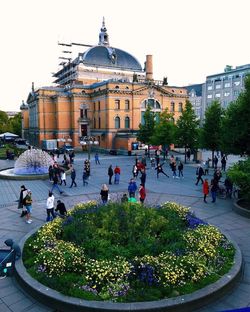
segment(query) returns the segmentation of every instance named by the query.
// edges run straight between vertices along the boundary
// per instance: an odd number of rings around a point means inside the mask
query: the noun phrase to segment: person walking
[[[57,200],[57,206],[55,210],[56,214],[57,215],[62,218],[65,218],[67,215],[67,211],[65,205],[61,200]]]
[[[116,165],[115,169],[114,170],[115,177],[114,180],[114,184],[119,184],[120,179],[120,175],[121,171],[119,166]]]
[[[178,167],[178,173],[179,179],[182,175],[182,179],[183,177],[184,179],[183,172],[184,167],[182,161],[180,161]]]
[[[214,159],[214,167],[216,171],[218,163],[218,158],[215,154]]]
[[[53,184],[50,192],[52,193],[55,188],[59,191],[60,195],[61,194],[64,192],[59,188],[58,183],[59,180],[58,179],[58,174],[54,174],[53,179]]]
[[[48,222],[55,218],[56,218],[56,216],[54,212],[54,201],[55,199],[53,193],[50,191],[48,196],[46,204],[47,216],[46,221]]]
[[[112,183],[112,177],[114,173],[113,170],[113,169],[111,164],[108,169],[109,183],[110,186]]]
[[[211,181],[210,188],[212,199],[212,203],[215,203],[216,202],[216,198],[218,186],[218,184],[217,180],[213,179]]]
[[[108,201],[109,190],[107,185],[105,184],[103,184],[101,190],[100,194],[101,196],[102,203],[105,205]]]
[[[54,172],[53,167],[54,166],[50,165],[48,171],[49,175],[49,179],[52,183],[53,179],[53,176]]]
[[[201,180],[202,185],[203,183],[203,181],[202,177],[204,174],[204,172],[202,166],[199,164],[196,170],[197,181],[196,181],[195,185],[198,185],[199,181]]]
[[[87,181],[89,176],[88,175],[85,169],[84,169],[82,178],[83,180],[83,186],[88,185],[88,181]]]
[[[138,171],[137,166],[138,165],[134,164],[132,170],[133,177],[136,179],[138,175]]]
[[[176,172],[176,161],[175,160],[171,162],[170,165],[170,166],[172,170],[173,178],[176,178],[177,177]]]
[[[100,165],[99,156],[99,155],[96,151],[95,156],[95,163]]]
[[[63,182],[66,187],[66,174],[64,170],[62,169],[60,174],[61,178],[60,186],[61,185],[62,185]]]
[[[128,188],[129,197],[135,197],[135,193],[137,189],[137,186],[135,180],[132,178],[129,183]]]
[[[225,173],[226,169],[226,157],[224,154],[221,160],[221,168]]]
[[[164,165],[158,164],[156,168],[154,169],[157,170],[157,180],[159,178],[159,174],[161,173],[168,177],[169,179],[169,176],[164,172],[162,166]]]
[[[25,198],[27,194],[27,190],[25,186],[26,185],[22,185],[21,187],[18,203],[18,209],[22,209],[22,211],[20,217],[22,217],[26,215],[27,213],[27,211],[24,205],[25,201],[24,203],[24,198]]]
[[[143,204],[146,197],[146,193],[145,188],[143,184],[140,184],[139,191],[139,199],[141,203],[142,204]]]
[[[76,172],[74,168],[72,168],[71,173],[71,180],[72,180],[70,188],[72,188],[73,184],[76,188],[77,186],[77,185],[75,181],[76,177]]]
[[[143,169],[141,171],[141,178],[140,176],[141,183],[143,186],[144,187],[145,187],[146,177],[146,171],[147,170]]]
[[[202,190],[203,188],[203,192],[204,198],[203,199],[205,203],[207,203],[206,198],[209,193],[209,188],[208,179],[205,179],[203,185]]]
[[[27,212],[26,217],[26,223],[30,224],[32,222],[31,218],[32,204],[32,195],[31,190],[27,190],[27,195],[25,197],[25,207]]]

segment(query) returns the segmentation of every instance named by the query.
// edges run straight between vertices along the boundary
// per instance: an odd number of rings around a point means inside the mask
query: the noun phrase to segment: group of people
[[[32,194],[31,190],[26,188],[25,185],[21,185],[19,198],[18,203],[18,209],[22,209],[20,217],[26,217],[26,221],[27,225],[32,223],[31,217],[32,207],[33,198],[32,200]],[[57,205],[55,210],[55,198],[52,192],[50,190],[49,193],[46,203],[46,207],[47,215],[46,221],[50,221],[58,216],[59,216],[63,218],[67,216],[67,211],[65,205],[61,200],[57,200]]]

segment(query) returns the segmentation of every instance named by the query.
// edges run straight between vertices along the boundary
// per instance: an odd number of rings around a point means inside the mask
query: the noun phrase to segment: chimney
[[[152,55],[146,55],[146,80],[153,80],[153,70]]]

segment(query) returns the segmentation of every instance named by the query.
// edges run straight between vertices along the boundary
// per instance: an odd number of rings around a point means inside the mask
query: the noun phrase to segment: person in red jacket
[[[145,188],[142,183],[141,185],[140,183],[139,192],[140,198],[139,198],[141,203],[143,204],[146,197],[146,193]]]
[[[204,198],[204,202],[207,203],[206,198],[209,193],[209,186],[208,181],[206,178],[203,184],[203,190]]]
[[[120,175],[121,171],[119,166],[116,166],[114,170],[115,177],[114,182],[114,184],[119,184],[120,179]]]

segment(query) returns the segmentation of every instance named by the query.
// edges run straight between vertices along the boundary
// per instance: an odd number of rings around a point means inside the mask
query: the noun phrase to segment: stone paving
[[[173,179],[167,162],[163,167],[170,177],[161,176],[157,179],[155,170],[150,168],[150,164],[148,163],[146,186],[147,196],[146,202],[155,204],[167,201],[174,201],[190,207],[195,212],[197,216],[217,226],[224,232],[229,234],[238,244],[243,254],[244,264],[241,280],[232,291],[221,298],[194,312],[212,312],[244,307],[250,307],[250,220],[235,214],[232,210],[233,202],[229,199],[218,199],[215,204],[210,203],[212,198],[208,198],[208,204],[203,203],[201,185],[195,186],[195,170],[196,164],[190,163],[184,166],[184,179]],[[24,181],[0,180],[0,209],[1,213],[0,236],[0,248],[6,248],[4,242],[8,237],[18,242],[25,234],[35,227],[44,224],[46,217],[45,203],[51,185],[49,181],[38,180],[34,181],[22,180]],[[118,164],[121,168],[121,177],[119,185],[110,184],[111,199],[119,198],[127,189],[128,182],[132,175],[132,167],[135,157],[121,156],[100,155],[101,165],[96,165],[91,155],[91,175],[88,186],[83,187],[82,178],[83,161],[87,156],[83,154],[77,154],[74,165],[77,173],[77,187],[69,188],[71,179],[67,175],[67,186],[62,186],[64,193],[61,195],[55,191],[55,197],[64,201],[68,209],[76,203],[92,199],[99,199],[101,184],[108,183],[107,171],[110,164],[114,167]],[[22,290],[13,277],[8,277],[0,281],[0,312],[25,312],[38,312],[53,311],[53,309],[39,303]],[[19,218],[20,211],[16,208],[21,184],[32,190],[33,198],[32,224],[26,224],[24,219]],[[0,169],[8,168],[14,165],[13,161],[0,160]],[[237,157],[229,156],[229,163],[236,161]],[[208,154],[204,154],[205,160]],[[138,177],[137,182],[141,182]],[[211,175],[207,178],[211,179]]]

